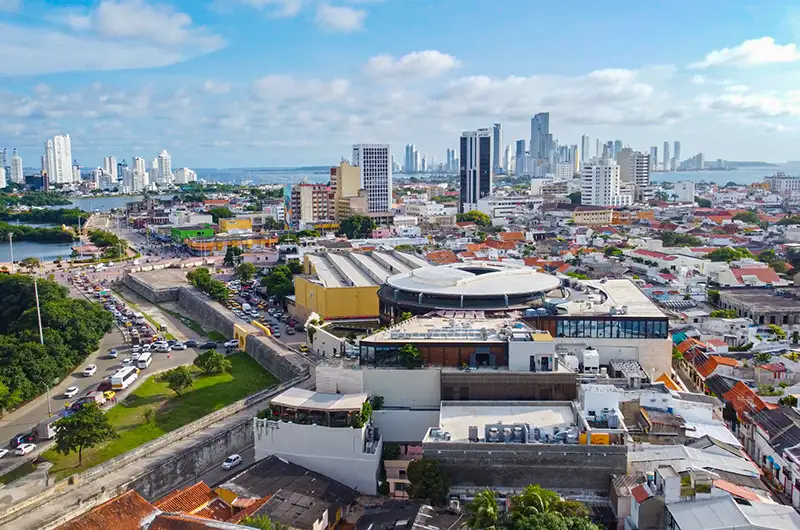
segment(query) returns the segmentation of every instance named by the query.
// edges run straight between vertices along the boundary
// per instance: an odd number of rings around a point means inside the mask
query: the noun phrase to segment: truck
[[[71,412],[64,410],[44,420],[38,424],[34,430],[37,439],[42,440],[49,440],[55,437],[56,433],[55,423],[61,419],[71,414]]]

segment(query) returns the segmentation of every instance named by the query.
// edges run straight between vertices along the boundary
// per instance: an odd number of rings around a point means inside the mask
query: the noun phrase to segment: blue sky
[[[703,151],[707,159],[800,160],[800,49],[800,9],[787,2],[750,0],[648,2],[620,0],[611,4],[591,1],[561,3],[529,0],[0,0],[0,147],[18,147],[26,166],[36,166],[46,137],[69,132],[75,157],[85,168],[101,164],[103,156],[154,158],[163,148],[173,153],[173,167],[230,167],[335,164],[356,142],[390,143],[399,159],[407,142],[440,162],[463,130],[503,123],[505,145],[530,135],[529,117],[542,110],[551,112],[551,130],[562,143],[579,143],[582,133],[605,141],[619,139],[638,150],[680,139],[684,158]]]

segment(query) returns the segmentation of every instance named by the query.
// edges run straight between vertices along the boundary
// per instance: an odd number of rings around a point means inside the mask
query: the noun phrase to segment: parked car
[[[29,443],[34,441],[35,437],[32,433],[22,433],[15,436],[10,440],[9,445],[10,447],[15,448],[22,444]]]
[[[225,342],[224,345],[225,348],[235,348],[239,346],[239,341],[235,339],[232,339]]]
[[[9,451],[8,449],[2,448],[4,449],[0,449],[0,458],[4,457]]]
[[[301,324],[297,324],[294,328],[296,331],[301,332],[305,330],[304,326]]]
[[[186,344],[179,342],[175,342],[171,347],[172,350],[186,350],[187,348]]]
[[[137,361],[141,355],[141,353],[137,352],[133,352],[131,356],[131,358],[133,361]]]
[[[184,345],[189,348],[194,348],[198,346],[198,345],[197,341],[193,340],[188,340],[184,342]]]
[[[309,347],[305,344],[300,344],[302,345],[299,345],[298,349],[300,352],[304,352],[304,353],[309,351]]]
[[[217,347],[217,346],[216,342],[209,341],[204,343],[199,346],[200,349],[213,349]]]
[[[110,400],[114,398],[116,394],[116,392],[112,390],[105,390],[107,391],[103,391],[103,395],[106,400]]]
[[[273,336],[276,338],[280,338],[281,337],[281,333],[279,329],[275,329],[273,332]]]
[[[18,445],[15,451],[15,455],[22,456],[30,453],[36,449],[36,445],[32,443],[25,443]]]
[[[83,374],[86,377],[90,377],[96,374],[97,370],[97,366],[93,364],[91,364],[84,369]]]
[[[141,350],[142,352],[146,352],[150,351],[151,347],[152,347],[151,344],[146,343],[141,346]]]
[[[171,339],[167,341],[167,344],[170,346],[172,346],[178,343],[178,341],[174,339]]]
[[[79,388],[76,386],[71,386],[66,389],[64,393],[64,397],[68,399],[73,397],[79,393]]]
[[[113,359],[118,357],[118,351],[115,349],[111,349],[108,353],[108,358],[109,358]]]
[[[242,459],[240,455],[234,454],[226,458],[222,465],[222,470],[229,470],[238,465],[242,463]]]
[[[293,328],[289,327],[287,327],[286,330],[287,335],[293,335],[295,334],[295,330]]]
[[[131,366],[134,360],[129,357],[122,359],[122,366],[124,367]]]

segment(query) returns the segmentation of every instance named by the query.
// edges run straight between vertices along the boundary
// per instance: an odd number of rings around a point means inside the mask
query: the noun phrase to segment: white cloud
[[[438,76],[459,66],[461,62],[453,56],[434,50],[425,50],[407,54],[397,59],[390,55],[380,55],[369,58],[364,67],[365,72],[369,75],[376,78],[400,78],[409,80],[430,78]]]
[[[251,8],[261,10],[267,10],[271,16],[278,18],[289,18],[298,15],[307,1],[305,0],[216,0],[214,6],[218,9],[223,11],[230,8],[230,3],[238,3]]]
[[[700,69],[715,66],[726,66],[747,67],[779,63],[790,63],[800,61],[800,51],[795,43],[783,45],[777,44],[773,37],[764,37],[748,40],[737,46],[713,51],[707,54],[704,60],[690,65],[690,67]]]
[[[203,86],[203,91],[214,94],[225,94],[231,91],[232,84],[226,82],[210,80],[206,80]]]
[[[313,101],[330,101],[342,99],[347,93],[350,86],[349,81],[339,78],[326,82],[313,79],[309,80],[299,80],[290,76],[276,75],[270,75],[253,82],[253,95],[259,100],[273,102],[308,100]]]
[[[333,6],[326,3],[321,3],[317,8],[315,18],[315,22],[319,28],[325,31],[346,33],[363,30],[365,20],[367,15],[366,11],[344,6]]]
[[[22,0],[0,0],[0,12],[16,12],[21,10],[22,4]]]
[[[698,74],[699,75],[694,75],[691,79],[692,84],[698,85],[702,85],[706,83],[707,79],[703,76]]]
[[[152,68],[170,65],[220,49],[226,44],[222,38],[203,27],[194,24],[189,16],[164,7],[149,4],[142,0],[105,0],[93,11],[82,13],[66,11],[61,19],[68,29],[59,29],[52,23],[45,26],[19,26],[8,23],[0,23],[0,57],[4,58],[2,75],[28,75],[80,71],[98,71]]]

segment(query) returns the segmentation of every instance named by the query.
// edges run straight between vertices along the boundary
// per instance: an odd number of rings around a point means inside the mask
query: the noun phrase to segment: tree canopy
[[[108,230],[91,230],[89,233],[89,237],[92,243],[104,251],[104,256],[111,258],[118,258],[124,256],[127,248],[127,242]]]
[[[208,374],[216,374],[225,372],[231,370],[231,363],[225,356],[214,349],[210,349],[197,356],[193,362],[193,364]]]
[[[697,237],[687,234],[683,234],[669,231],[661,233],[660,237],[664,247],[692,247],[701,245],[702,241]]]
[[[161,374],[159,377],[160,380],[166,382],[168,387],[175,392],[178,396],[182,395],[183,391],[191,387],[194,381],[190,370],[185,366],[179,366]]]
[[[468,212],[464,213],[457,214],[456,218],[458,222],[472,222],[479,226],[487,227],[491,226],[491,218],[486,214],[477,210],[473,210]]]
[[[79,457],[78,466],[82,465],[82,449],[91,448],[108,440],[116,438],[117,434],[105,415],[95,402],[90,402],[85,404],[72,414],[59,420],[55,423],[56,435],[55,439],[56,451],[64,455],[77,451]]]
[[[354,215],[343,220],[340,225],[339,233],[347,236],[348,239],[361,239],[368,238],[377,225],[371,217],[360,215]]]
[[[573,205],[574,204],[581,204],[582,198],[582,194],[580,191],[576,191],[571,193],[567,195],[567,197]]]
[[[212,215],[213,222],[218,223],[220,219],[224,219],[233,218],[234,216],[233,212],[229,208],[225,207],[214,207],[208,210],[208,214]]]
[[[760,224],[760,219],[757,213],[753,211],[748,211],[746,212],[741,212],[733,216],[732,220],[736,220],[752,224]]]
[[[740,248],[724,247],[715,250],[712,252],[705,255],[705,258],[713,262],[731,262],[754,257],[752,253],[746,248]]]
[[[708,199],[703,198],[696,196],[695,195],[694,201],[697,203],[698,207],[705,208],[710,208],[712,205],[711,201]]]
[[[253,263],[246,262],[239,264],[236,268],[236,277],[243,282],[248,282],[252,280],[256,275],[258,271],[256,267]]]
[[[293,274],[289,266],[281,265],[276,267],[261,280],[261,284],[266,288],[269,295],[281,298],[290,295],[294,293]]]
[[[191,284],[201,291],[207,294],[218,301],[225,301],[229,296],[229,290],[223,281],[212,279],[209,269],[204,267],[198,267],[185,274]]]
[[[434,504],[440,504],[444,502],[450,489],[450,480],[446,473],[441,469],[440,464],[437,460],[423,458],[411,462],[408,467],[407,476],[410,483],[408,490],[409,497],[413,499],[426,500]]]

